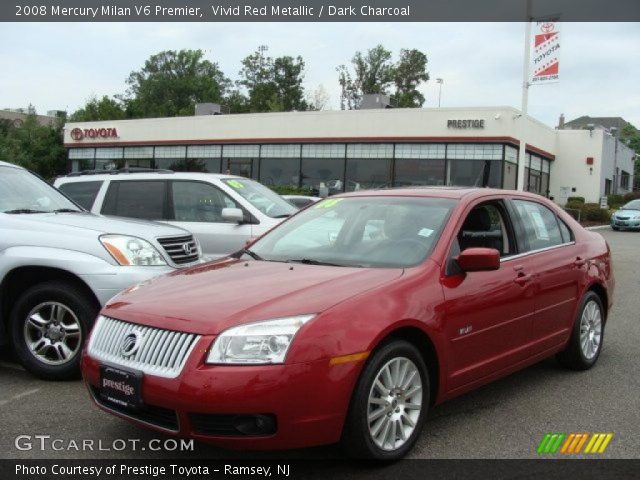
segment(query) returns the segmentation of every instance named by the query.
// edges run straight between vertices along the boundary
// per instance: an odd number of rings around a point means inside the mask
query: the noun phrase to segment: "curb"
[[[586,227],[587,230],[596,230],[609,229],[612,227],[609,225],[598,225],[600,226],[596,226]]]

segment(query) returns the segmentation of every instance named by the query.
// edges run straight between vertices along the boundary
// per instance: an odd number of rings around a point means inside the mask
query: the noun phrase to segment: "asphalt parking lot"
[[[417,458],[537,458],[536,448],[546,432],[612,432],[614,436],[606,451],[599,458],[640,458],[640,379],[638,375],[640,330],[640,233],[606,231],[600,230],[611,246],[617,283],[613,309],[606,328],[604,348],[598,363],[591,371],[577,373],[564,370],[550,359],[436,408],[431,413],[425,428],[411,456]],[[15,364],[7,353],[0,354],[0,458],[243,458],[247,453],[228,451],[197,443],[192,452],[142,450],[149,440],[169,438],[139,428],[100,411],[91,403],[81,381],[58,383],[36,380]],[[15,438],[21,435],[50,435],[52,439],[62,439],[59,446],[72,441],[94,440],[94,451],[40,449],[38,441],[33,441],[34,448],[22,451],[15,448]],[[251,454],[253,458],[278,459],[340,457],[340,452],[335,446],[294,451]],[[108,450],[115,440],[140,440],[138,449]]]

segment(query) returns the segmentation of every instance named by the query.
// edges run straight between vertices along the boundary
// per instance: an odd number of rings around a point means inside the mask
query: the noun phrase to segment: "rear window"
[[[134,218],[155,220],[166,218],[165,212],[166,198],[166,181],[111,181],[104,203],[101,214],[112,215]]]
[[[79,182],[67,183],[60,186],[59,190],[87,210],[91,210],[92,207],[99,190],[103,183],[102,181],[89,181],[87,182]]]
[[[560,229],[556,215],[548,208],[541,204],[529,201],[519,200],[513,201],[519,215],[525,234],[524,243],[527,251],[537,250],[563,244],[563,236]]]

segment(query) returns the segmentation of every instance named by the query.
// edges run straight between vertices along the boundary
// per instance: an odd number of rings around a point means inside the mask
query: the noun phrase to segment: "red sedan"
[[[82,363],[84,377],[94,401],[104,410],[144,426],[229,447],[267,449],[299,447],[340,442],[351,456],[393,460],[406,454],[416,442],[430,407],[553,355],[567,368],[583,370],[593,367],[602,349],[604,328],[611,305],[614,282],[608,245],[600,235],[587,231],[549,200],[526,193],[487,189],[415,188],[348,194],[324,200],[304,210],[231,257],[164,276],[126,290],[105,306],[93,329]]]

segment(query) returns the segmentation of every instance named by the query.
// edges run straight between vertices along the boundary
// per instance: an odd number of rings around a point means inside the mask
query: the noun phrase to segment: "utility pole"
[[[439,85],[438,105],[439,109],[441,106],[441,95],[442,91],[443,79],[441,78],[437,78],[436,81]]]
[[[528,99],[530,63],[531,27],[532,18],[531,13],[531,0],[527,0],[526,11],[525,44],[524,48],[523,69],[522,94],[521,115],[519,118],[520,128],[520,138],[519,139],[520,143],[518,161],[517,190],[524,191],[527,187],[524,182],[529,180],[525,179],[526,157],[526,137],[525,119],[528,109]]]

